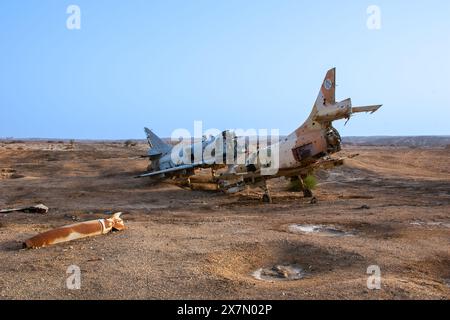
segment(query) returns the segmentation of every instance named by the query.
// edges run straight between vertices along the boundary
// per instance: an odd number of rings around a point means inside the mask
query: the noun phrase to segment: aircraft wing
[[[145,173],[136,177],[137,178],[147,177],[156,176],[162,174],[180,171],[189,169],[193,169],[199,166],[195,164],[189,164],[187,165],[182,165],[166,169],[162,170]]]

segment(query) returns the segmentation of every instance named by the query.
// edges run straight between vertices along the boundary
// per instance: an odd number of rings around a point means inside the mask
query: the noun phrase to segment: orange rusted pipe
[[[125,227],[122,219],[120,218],[121,212],[114,214],[111,218],[88,221],[74,224],[50,230],[46,232],[37,235],[27,240],[23,244],[24,248],[38,248],[82,238],[104,234],[108,233],[112,230],[123,230]]]

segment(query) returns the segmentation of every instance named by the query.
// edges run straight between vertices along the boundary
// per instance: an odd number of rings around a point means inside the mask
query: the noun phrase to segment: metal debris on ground
[[[49,209],[48,207],[42,204],[39,204],[34,206],[28,207],[14,208],[10,209],[6,209],[0,210],[0,213],[22,212],[29,213],[37,213],[44,214],[48,213]]]
[[[257,270],[253,273],[253,277],[259,280],[270,281],[293,281],[302,279],[307,274],[300,266],[296,265],[276,265],[270,268],[261,268]]]
[[[68,219],[70,219],[74,221],[78,221],[81,219],[78,217],[73,215],[65,214],[64,217]]]
[[[293,233],[306,234],[313,234],[323,236],[329,236],[338,237],[346,236],[350,236],[354,235],[350,232],[348,232],[344,231],[332,226],[318,225],[309,225],[293,224],[288,227],[288,231]]]
[[[437,227],[439,227],[450,228],[450,223],[442,222],[433,222],[417,221],[413,221],[415,222],[411,222],[410,225],[419,226]]]
[[[23,244],[23,248],[37,248],[44,247],[55,244],[88,237],[106,234],[113,230],[117,230],[119,231],[125,229],[124,223],[120,216],[122,212],[116,213],[110,218],[94,220],[78,223],[53,229],[35,236],[27,240]]]

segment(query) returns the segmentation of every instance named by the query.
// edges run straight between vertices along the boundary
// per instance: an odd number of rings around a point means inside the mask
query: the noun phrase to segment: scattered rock
[[[16,170],[11,168],[2,168],[0,171],[0,179],[17,179],[22,178],[25,176],[18,174]]]
[[[78,221],[81,219],[78,217],[73,215],[65,214],[64,217],[70,219],[74,221]]]
[[[444,284],[445,282],[446,286],[450,288],[450,278],[448,279],[444,279]]]
[[[101,257],[97,258],[93,258],[86,261],[89,262],[103,261],[105,260],[104,257]]]

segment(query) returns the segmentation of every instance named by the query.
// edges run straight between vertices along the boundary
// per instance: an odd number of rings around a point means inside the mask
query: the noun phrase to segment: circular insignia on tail
[[[333,84],[331,80],[330,79],[326,79],[324,83],[324,86],[326,90],[330,90],[331,89]]]

